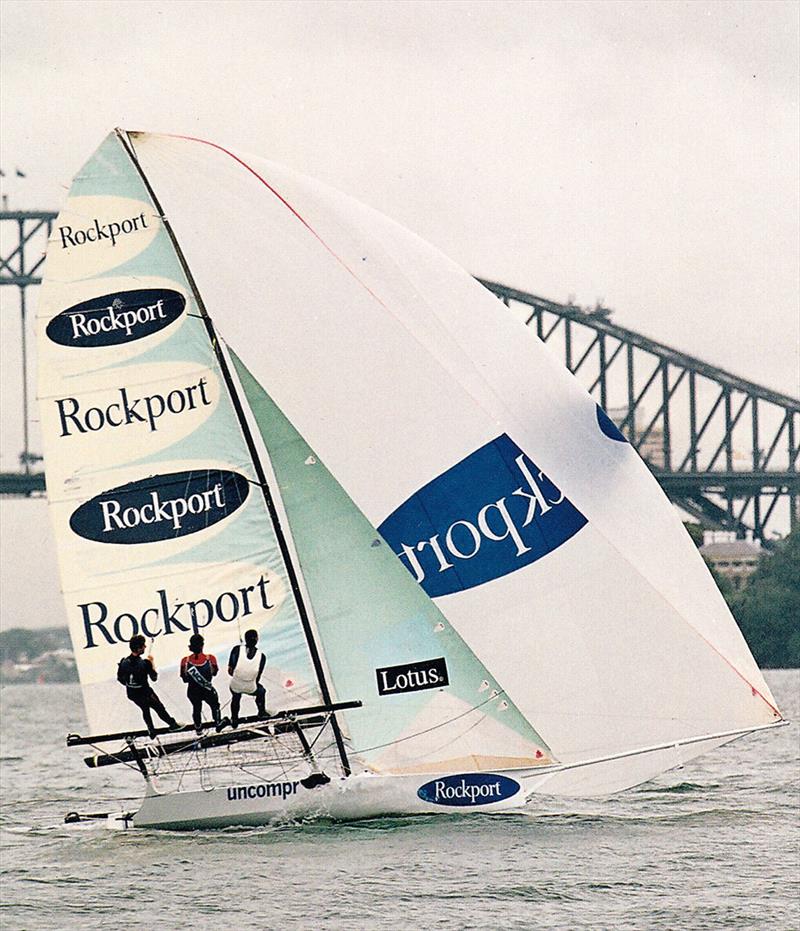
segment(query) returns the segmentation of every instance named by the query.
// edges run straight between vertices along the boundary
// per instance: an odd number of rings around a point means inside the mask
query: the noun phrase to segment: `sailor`
[[[230,689],[232,694],[231,705],[231,722],[233,729],[238,726],[241,698],[243,694],[255,696],[258,716],[262,718],[266,717],[266,691],[260,680],[266,664],[266,655],[257,648],[258,632],[251,628],[244,634],[244,649],[239,645],[234,646],[231,652],[228,665],[228,673],[231,678]]]
[[[117,678],[120,683],[125,686],[128,699],[137,705],[141,710],[150,738],[156,737],[153,723],[151,709],[171,728],[180,728],[179,724],[168,712],[150,685],[149,680],[155,681],[158,677],[152,656],[143,657],[146,645],[145,636],[135,635],[129,640],[130,654],[118,663]]]
[[[180,671],[181,679],[187,683],[187,695],[192,705],[194,727],[199,734],[202,729],[202,708],[204,702],[210,706],[217,732],[229,723],[227,718],[221,718],[218,694],[212,683],[212,679],[218,672],[218,665],[215,655],[203,653],[204,639],[201,634],[194,634],[189,641],[190,654],[181,660]]]

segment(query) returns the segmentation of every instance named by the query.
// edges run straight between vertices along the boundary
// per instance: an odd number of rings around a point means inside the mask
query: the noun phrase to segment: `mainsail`
[[[244,629],[256,628],[269,638],[272,698],[282,707],[319,702],[321,695],[281,546],[206,323],[170,236],[122,142],[112,134],[77,176],[51,237],[39,309],[39,394],[47,470],[48,496],[58,550],[62,587],[90,728],[96,732],[119,731],[139,719],[116,680],[116,667],[134,633],[148,637],[159,673],[158,692],[173,714],[186,717],[185,688],[176,671],[192,633],[203,633],[207,649],[224,661]]]
[[[144,172],[158,192],[198,283],[227,341],[373,527],[377,526],[402,562],[560,760],[572,762],[618,756],[582,774],[580,792],[621,789],[674,765],[677,755],[647,748],[681,745],[681,761],[734,733],[779,721],[774,700],[721,596],[673,509],[638,456],[575,380],[524,327],[463,271],[408,231],[348,198],[278,166],[193,139],[135,133],[132,141]],[[546,788],[562,791],[555,776]]]

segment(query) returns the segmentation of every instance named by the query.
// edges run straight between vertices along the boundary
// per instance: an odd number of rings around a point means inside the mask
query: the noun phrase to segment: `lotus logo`
[[[186,300],[179,292],[168,289],[140,289],[103,295],[75,305],[61,312],[48,323],[46,330],[47,336],[57,344],[70,347],[99,347],[116,345],[133,341],[160,331],[177,320],[184,311]]]
[[[197,470],[158,476],[130,483],[97,496],[81,505],[71,516],[70,525],[73,531],[83,538],[103,543],[134,544],[161,541],[195,533],[213,525],[236,511],[246,501],[249,491],[249,481],[238,473],[220,470]]]
[[[472,807],[499,802],[514,796],[520,791],[521,785],[513,779],[498,774],[486,773],[469,773],[445,776],[422,785],[417,792],[418,797],[425,801],[435,804],[454,807]]]
[[[428,595],[435,597],[474,587],[510,573],[541,558],[568,540],[586,524],[586,519],[505,433],[479,449],[420,489],[390,515],[378,529]]]

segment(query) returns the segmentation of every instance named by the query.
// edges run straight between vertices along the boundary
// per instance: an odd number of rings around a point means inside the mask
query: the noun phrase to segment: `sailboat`
[[[432,247],[378,212],[288,169],[197,138],[115,130],[77,174],[50,236],[38,314],[39,390],[49,505],[89,732],[67,743],[94,749],[86,765],[135,767],[145,780],[141,806],[117,817],[136,828],[196,828],[266,823],[278,818],[354,818],[422,813],[493,812],[534,804],[538,795],[593,796],[625,790],[745,734],[782,724],[774,698],[680,519],[633,448],[568,371],[479,283]],[[115,676],[131,636],[145,636],[159,674],[156,690],[172,715],[186,719],[189,705],[177,670],[191,634],[200,633],[221,664],[218,688],[225,702],[225,661],[247,630],[256,630],[267,656],[268,719],[245,717],[238,729],[147,733]]]

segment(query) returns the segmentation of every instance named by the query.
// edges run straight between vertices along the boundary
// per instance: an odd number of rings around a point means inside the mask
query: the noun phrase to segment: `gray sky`
[[[472,272],[557,300],[604,301],[619,322],[778,390],[797,395],[800,352],[798,213],[799,208],[798,41],[800,6],[793,2],[626,2],[622,3],[404,2],[115,2],[3,0],[0,163],[8,176],[21,167],[27,178],[6,177],[6,191],[14,208],[57,208],[74,173],[112,127],[196,134],[288,164],[370,203],[433,242]],[[48,539],[39,504],[3,502],[3,623],[32,623],[59,610],[57,597],[47,590],[36,605],[21,609],[16,596],[31,588],[30,571],[18,561],[20,539]],[[13,468],[20,448],[14,362],[18,336],[14,297],[3,287],[3,468]]]

